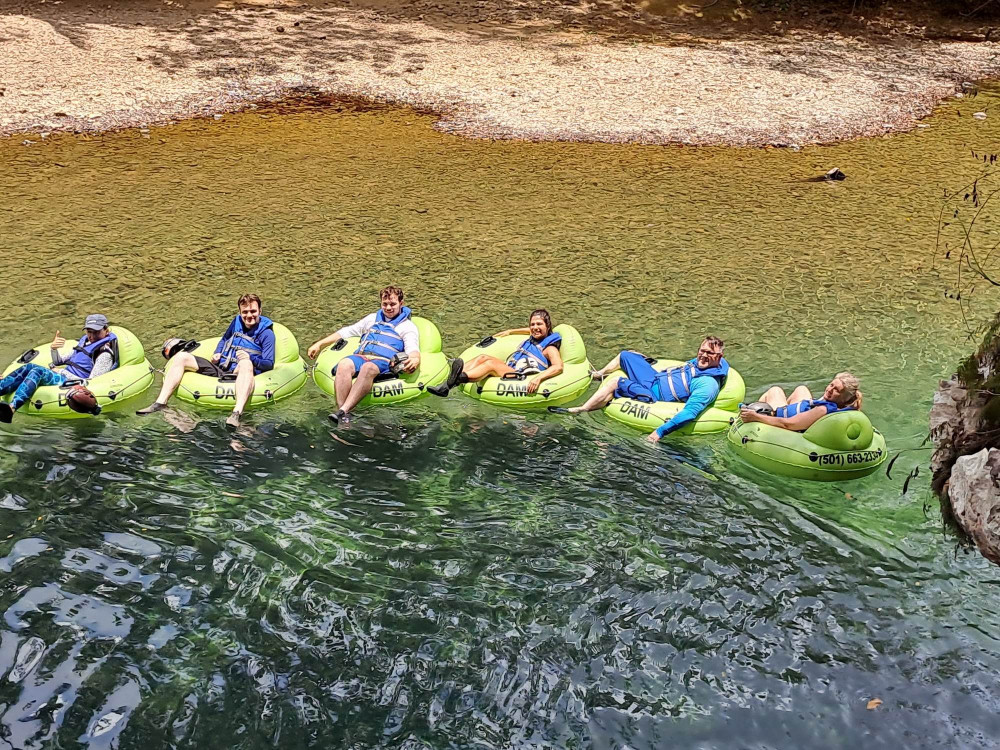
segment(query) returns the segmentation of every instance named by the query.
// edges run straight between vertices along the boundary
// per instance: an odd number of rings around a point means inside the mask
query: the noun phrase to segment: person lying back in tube
[[[466,363],[460,357],[451,360],[449,376],[445,383],[427,388],[428,392],[440,396],[447,396],[451,388],[464,383],[475,382],[491,376],[502,377],[512,374],[535,375],[527,383],[527,393],[534,394],[543,381],[557,376],[564,370],[560,352],[561,335],[552,331],[551,317],[545,309],[537,309],[530,314],[528,328],[510,329],[496,334],[497,338],[510,335],[529,335],[516,351],[505,361],[486,354],[478,355]]]
[[[713,403],[719,394],[729,371],[729,363],[723,358],[724,342],[715,336],[707,336],[702,343],[696,357],[682,365],[660,372],[655,370],[642,353],[629,350],[623,351],[602,368],[592,372],[593,379],[604,379],[607,374],[621,368],[626,376],[606,379],[592,397],[581,406],[566,409],[562,407],[549,407],[550,412],[577,413],[591,411],[605,407],[615,398],[630,398],[649,403],[657,401],[672,402],[685,402],[685,407],[646,438],[651,442],[658,442],[662,437],[694,420]]]
[[[774,386],[764,393],[758,402],[740,407],[740,419],[744,422],[759,422],[784,429],[803,432],[822,417],[839,411],[850,410],[860,410],[862,405],[862,395],[858,378],[849,372],[841,372],[834,377],[824,391],[822,399],[814,400],[808,387],[804,385],[797,386],[788,397],[780,386]]]
[[[30,362],[21,366],[0,380],[0,396],[14,393],[10,403],[0,403],[0,422],[10,423],[16,410],[29,401],[39,386],[60,386],[76,380],[81,381],[96,378],[116,368],[118,363],[117,336],[109,330],[107,317],[102,314],[92,314],[85,317],[84,334],[73,348],[72,353],[64,356],[57,351],[67,343],[58,330],[50,345],[52,363],[49,368]],[[94,399],[85,413],[99,414],[101,410]],[[76,411],[81,411],[74,402],[74,391],[67,394],[68,404]],[[94,397],[90,394],[89,403]]]
[[[214,378],[235,374],[235,406],[226,423],[230,427],[238,427],[244,409],[255,390],[254,375],[273,370],[275,355],[275,337],[272,320],[261,314],[262,302],[257,294],[243,294],[238,301],[238,313],[221,338],[210,360],[192,354],[188,351],[176,352],[170,356],[161,389],[154,403],[136,412],[140,415],[150,414],[163,409],[180,384],[185,372],[196,372]]]
[[[371,391],[376,377],[393,371],[394,363],[407,373],[415,372],[420,367],[419,331],[411,319],[411,308],[403,306],[404,292],[400,287],[388,286],[380,291],[380,309],[349,326],[344,327],[312,344],[307,351],[309,357],[314,360],[324,348],[346,338],[361,337],[360,344],[353,354],[341,360],[334,369],[334,384],[338,409],[328,416],[331,420],[345,427],[350,423],[350,411]]]

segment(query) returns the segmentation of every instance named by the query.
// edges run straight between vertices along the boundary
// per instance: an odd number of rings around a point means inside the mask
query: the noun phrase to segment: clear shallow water
[[[0,432],[0,741],[11,747],[624,747],[985,746],[999,736],[996,570],[974,555],[956,554],[920,478],[901,496],[901,478],[927,454],[903,454],[893,474],[832,487],[769,477],[734,461],[721,438],[679,440],[653,448],[596,415],[575,421],[513,416],[457,398],[362,414],[356,428],[333,437],[323,418],[329,402],[312,388],[257,415],[233,438],[217,416],[177,408],[176,424],[114,412],[102,421],[66,424],[23,418]],[[297,333],[301,345],[370,310],[378,287],[402,281],[415,309],[437,320],[452,354],[541,304],[581,329],[595,361],[607,360],[622,343],[674,356],[693,350],[706,330],[721,335],[754,394],[772,383],[815,383],[850,365],[863,379],[867,409],[896,450],[921,442],[933,385],[968,348],[959,311],[943,294],[952,270],[930,268],[940,195],[977,174],[968,152],[997,142],[998,125],[968,117],[994,100],[983,94],[974,102],[951,103],[914,134],[798,152],[468,142],[438,134],[411,112],[300,111],[243,116],[89,139],[56,136],[32,147],[0,143],[0,271],[7,280],[0,319],[0,362],[101,308],[154,347],[171,332],[205,336],[227,322],[239,292],[259,290],[268,313]],[[842,184],[802,183],[833,165],[850,175]],[[979,295],[973,313],[987,315],[997,299]]]

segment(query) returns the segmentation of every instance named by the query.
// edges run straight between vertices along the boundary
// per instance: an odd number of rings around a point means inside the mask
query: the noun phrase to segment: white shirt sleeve
[[[345,339],[355,337],[362,337],[370,329],[376,318],[376,313],[371,313],[354,324],[340,329],[335,333]]]
[[[395,328],[403,340],[404,346],[404,352],[408,354],[411,353],[419,352],[420,348],[419,339],[419,332],[412,320],[406,320]]]

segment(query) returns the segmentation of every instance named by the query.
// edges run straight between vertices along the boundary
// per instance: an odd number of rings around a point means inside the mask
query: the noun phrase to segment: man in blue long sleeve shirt
[[[275,354],[275,337],[272,320],[261,315],[261,299],[255,294],[244,294],[238,301],[239,314],[234,318],[221,338],[210,360],[184,352],[175,353],[170,359],[159,395],[153,404],[135,413],[142,415],[149,414],[163,409],[171,395],[176,391],[185,372],[194,372],[216,378],[234,375],[235,406],[226,424],[233,428],[239,426],[242,412],[254,391],[254,375],[273,369]]]
[[[655,370],[642,354],[632,351],[623,351],[604,367],[591,373],[595,379],[602,379],[609,373],[622,368],[626,376],[606,379],[600,389],[583,405],[568,409],[569,414],[590,411],[605,407],[616,397],[631,398],[650,403],[657,401],[677,401],[685,403],[684,407],[673,417],[650,434],[647,439],[655,443],[664,436],[692,421],[713,403],[719,394],[729,368],[723,357],[724,343],[716,337],[710,336],[703,341],[696,357],[683,365],[660,372]]]

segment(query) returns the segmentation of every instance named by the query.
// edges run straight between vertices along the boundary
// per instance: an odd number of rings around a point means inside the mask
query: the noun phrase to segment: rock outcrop
[[[939,383],[930,413],[930,431],[936,447],[931,459],[932,487],[940,499],[943,516],[965,533],[987,559],[1000,565],[1000,448],[1000,432],[989,423],[983,423],[993,399],[992,391],[967,387],[956,377]],[[979,352],[978,356],[981,364],[984,352]]]
[[[1000,564],[1000,450],[993,448],[985,448],[977,453],[958,458],[952,467],[948,484],[948,494],[954,519],[975,543],[981,553],[994,563]]]
[[[931,459],[932,486],[940,496],[944,493],[951,469],[958,457],[979,449],[969,444],[976,441],[981,411],[985,403],[985,397],[973,395],[955,378],[940,382],[934,397],[929,419],[930,433],[936,447]]]

